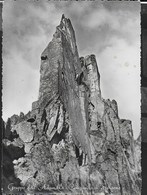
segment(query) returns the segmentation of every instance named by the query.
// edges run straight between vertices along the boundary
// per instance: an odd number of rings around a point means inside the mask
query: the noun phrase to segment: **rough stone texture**
[[[21,186],[20,183],[20,181],[16,176],[14,172],[14,168],[13,161],[16,160],[25,155],[24,148],[24,146],[20,139],[18,137],[17,141],[16,139],[12,142],[6,139],[3,140],[2,147],[3,151],[2,166],[2,184],[3,184],[1,189],[3,193],[8,193],[10,192],[8,188],[9,184],[13,183],[15,187],[16,186]],[[13,193],[18,193],[18,190],[13,190]],[[22,192],[24,192],[23,189]]]
[[[30,116],[30,112],[28,112],[25,116],[24,113],[21,112],[19,116],[15,114],[9,118],[8,119],[5,125],[5,129],[4,138],[11,139],[13,139],[12,136],[13,138],[11,130],[13,127],[15,125],[23,121],[27,120]]]
[[[23,142],[31,142],[33,139],[34,135],[34,131],[32,127],[31,123],[24,121],[22,122],[21,122],[16,125],[14,125],[11,131],[13,132],[16,131],[20,138]]]
[[[2,139],[5,139],[6,138],[6,134],[5,136],[6,132],[6,125],[5,121],[1,118],[2,124]]]
[[[136,195],[141,194],[141,175],[140,138],[134,142],[131,121],[119,118],[117,104],[115,100],[105,100],[101,97],[100,80],[100,76],[95,56],[94,54],[79,58],[74,30],[69,19],[66,19],[63,14],[60,24],[57,28],[52,40],[43,52],[41,56],[40,81],[39,97],[37,101],[32,103],[32,111],[26,116],[19,117],[18,122],[13,122],[13,127],[9,128],[14,135],[12,137],[17,140],[17,146],[20,141],[24,148],[26,154],[20,158],[13,161],[15,173],[16,177],[20,179],[21,185],[26,187],[26,191],[32,192],[40,190],[50,192],[57,191],[85,194],[91,194]],[[31,190],[29,186],[35,186]]]

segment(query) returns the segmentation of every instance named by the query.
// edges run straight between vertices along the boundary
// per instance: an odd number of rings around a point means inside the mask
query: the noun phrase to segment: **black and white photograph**
[[[147,166],[146,168],[147,160],[147,127],[146,129],[147,121],[147,68],[146,70],[147,64],[147,24],[147,3],[142,3],[141,6],[141,144],[141,160],[142,178],[142,188],[141,192],[143,195],[147,194],[147,189],[146,185],[147,177]]]
[[[137,1],[130,1],[66,0],[5,0],[3,4],[2,17],[2,29],[3,33],[2,50],[3,65],[2,70],[2,118],[3,122],[2,157],[2,194],[53,195],[141,195],[142,181],[141,170],[141,87],[141,15],[141,4]]]

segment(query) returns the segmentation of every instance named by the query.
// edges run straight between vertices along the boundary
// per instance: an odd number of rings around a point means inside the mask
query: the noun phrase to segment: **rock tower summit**
[[[61,89],[61,83],[63,83],[63,80],[67,80],[68,83],[72,82],[71,85],[75,88],[73,89],[77,92],[78,88],[76,83],[75,82],[75,81],[80,82],[80,79],[82,79],[83,71],[84,73],[83,69],[89,69],[90,74],[91,74],[95,73],[95,77],[93,82],[97,83],[97,90],[101,91],[100,90],[99,82],[99,74],[97,66],[95,57],[94,55],[88,56],[84,59],[85,58],[79,58],[79,56],[76,43],[75,33],[70,20],[63,15],[59,26],[56,27],[56,32],[54,33],[52,41],[51,41],[43,52],[41,56],[40,80],[39,99],[40,102],[45,101],[45,98],[50,99],[54,96],[60,93]],[[80,63],[80,59],[82,60],[82,64]]]
[[[133,133],[131,121],[119,118],[117,104],[115,100],[105,100],[101,97],[100,80],[100,76],[95,55],[93,54],[83,57],[79,57],[74,30],[70,20],[66,18],[62,14],[62,19],[53,36],[53,38],[41,55],[40,80],[39,97],[37,101],[32,103],[32,110],[26,115],[17,116],[17,115],[12,116],[6,126],[7,128],[6,132],[10,132],[11,136],[10,141],[8,136],[4,143],[5,150],[9,150],[10,145],[22,151],[17,158],[14,157],[13,162],[15,177],[19,179],[22,186],[34,186],[34,190],[30,191],[36,192],[44,186],[49,186],[51,192],[58,187],[62,187],[62,192],[68,192],[84,194],[94,194],[98,193],[118,195],[137,195],[141,194],[141,170],[140,143],[139,138],[136,142],[133,137]]]
[[[62,102],[65,108],[69,114],[69,118],[74,139],[77,146],[81,145],[86,154],[88,154],[89,159],[91,159],[91,153],[89,147],[90,146],[88,132],[89,134],[89,126],[86,115],[91,108],[88,104],[89,100],[96,110],[96,109],[100,100],[100,76],[99,74],[96,60],[95,55],[90,55],[85,58],[79,58],[76,42],[75,33],[70,20],[66,18],[62,14],[62,18],[59,26],[56,27],[56,31],[51,42],[49,43],[47,47],[43,52],[41,56],[41,67],[40,71],[41,75],[40,78],[39,101],[40,106],[41,104],[41,109],[51,100],[58,97]],[[91,121],[93,128],[96,128],[97,122],[93,120],[98,115],[97,111],[93,111]]]
[[[59,26],[56,27],[56,32],[54,33],[52,41],[49,43],[47,47],[43,52],[41,56],[41,67],[40,71],[41,75],[40,82],[39,97],[40,101],[44,99],[47,95],[49,99],[51,98],[55,95],[59,94],[60,86],[60,82],[63,82],[63,74],[69,74],[72,81],[72,82],[76,80],[75,79],[76,75],[80,75],[82,71],[81,68],[79,57],[76,44],[75,33],[71,23],[69,19],[66,19],[62,14],[62,18]],[[71,59],[73,60],[69,62],[70,58]],[[63,71],[67,71],[65,73]],[[59,76],[60,74],[61,78]]]

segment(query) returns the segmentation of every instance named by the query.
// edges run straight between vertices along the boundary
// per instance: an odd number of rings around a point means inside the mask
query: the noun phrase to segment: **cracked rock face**
[[[141,194],[141,174],[140,139],[134,141],[131,121],[119,118],[117,103],[115,100],[105,100],[101,97],[100,80],[100,76],[95,55],[92,54],[85,57],[79,57],[74,30],[70,21],[63,15],[59,26],[56,27],[56,31],[51,42],[43,52],[41,56],[40,81],[39,96],[38,100],[32,104],[32,110],[27,116],[15,117],[18,120],[8,125],[15,142],[19,140],[24,148],[25,154],[13,161],[14,167],[15,175],[20,181],[21,185],[26,187],[26,192],[37,192],[39,190],[47,192],[52,192],[60,189],[66,193],[71,192],[85,194],[95,194],[132,195],[137,195]],[[33,186],[32,190],[28,186]]]

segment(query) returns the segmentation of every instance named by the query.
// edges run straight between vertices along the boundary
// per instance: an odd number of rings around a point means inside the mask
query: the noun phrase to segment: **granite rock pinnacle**
[[[14,141],[17,142],[21,140],[21,148],[23,146],[25,153],[19,158],[13,161],[15,175],[20,181],[21,185],[26,187],[26,191],[37,192],[38,189],[42,189],[42,191],[53,192],[57,190],[61,190],[66,193],[71,192],[74,194],[78,193],[83,194],[95,194],[97,193],[119,195],[137,195],[141,194],[141,175],[140,154],[136,154],[135,150],[140,151],[140,141],[135,141],[133,137],[133,133],[131,121],[119,118],[117,102],[103,99],[101,94],[100,83],[100,75],[95,54],[91,54],[84,57],[79,57],[75,33],[71,21],[62,15],[60,23],[57,27],[52,39],[41,55],[40,78],[39,96],[37,101],[32,103],[32,109],[29,114],[21,119],[18,115],[16,123],[12,124],[9,128],[12,134],[15,132],[18,136],[13,138],[10,142],[14,145]],[[33,185],[33,189],[28,188]],[[44,186],[49,186],[46,190]]]

